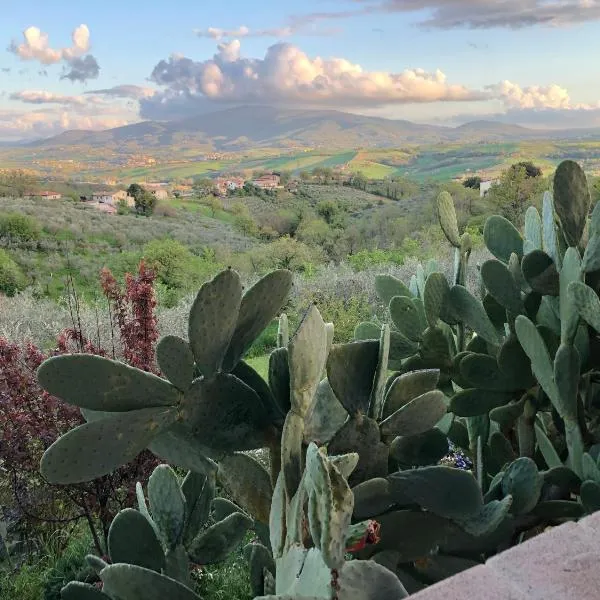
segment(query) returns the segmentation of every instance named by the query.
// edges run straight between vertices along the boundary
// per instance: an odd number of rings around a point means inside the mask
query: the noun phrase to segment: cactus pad
[[[498,215],[494,215],[487,218],[484,228],[484,240],[486,245],[489,250],[496,258],[505,263],[509,262],[511,254],[514,253],[521,259],[523,255],[523,240],[519,232],[510,221],[503,217]]]
[[[186,502],[176,474],[168,465],[160,465],[155,468],[148,481],[148,495],[150,510],[165,548],[172,549],[180,543],[184,530],[186,515]]]
[[[263,405],[257,393],[235,376],[220,372],[210,379],[197,378],[186,394],[184,400],[186,413],[189,417],[189,425],[197,439],[215,450],[245,450],[263,447],[265,443],[265,429],[269,423],[269,409]]]
[[[291,410],[299,415],[304,416],[312,402],[324,368],[327,356],[328,336],[325,324],[316,306],[312,305],[304,317],[296,333],[288,345],[288,355],[291,397]]]
[[[283,307],[289,295],[292,285],[292,272],[283,269],[271,272],[261,279],[244,294],[239,310],[239,314],[227,353],[223,362],[223,368],[228,371],[232,370],[262,331],[274,320]]]
[[[335,395],[327,379],[323,379],[317,388],[314,401],[308,411],[305,418],[304,435],[304,442],[308,444],[312,441],[320,444],[324,444],[328,443],[345,422],[348,416],[347,412]]]
[[[445,235],[449,242],[455,247],[460,247],[461,243],[454,203],[450,194],[444,190],[437,197],[436,204],[438,220]]]
[[[153,527],[144,515],[134,509],[126,508],[118,513],[111,523],[108,535],[108,549],[112,563],[128,563],[149,569],[160,573],[165,563],[164,553]]]
[[[157,600],[200,600],[200,597],[187,587],[175,580],[147,569],[133,565],[115,564],[105,568],[100,575],[106,589],[110,591],[110,595],[115,598],[132,599]]]
[[[217,275],[201,287],[191,308],[189,317],[188,332],[191,349],[200,372],[206,377],[210,377],[220,370],[228,348],[236,327],[242,298],[242,286],[239,275],[230,268]]]
[[[417,397],[399,409],[383,421],[380,427],[382,435],[386,436],[409,435],[416,435],[424,432],[431,428],[446,414],[447,410],[446,398],[442,391],[436,390],[425,393]]]
[[[535,463],[530,458],[522,457],[514,461],[503,474],[502,481],[502,490],[505,495],[510,494],[513,499],[511,508],[511,512],[515,515],[525,514],[531,511],[536,505],[540,497],[543,483],[543,479],[539,472]]]
[[[443,466],[431,466],[393,473],[388,478],[390,485],[390,493],[395,502],[401,505],[417,504],[426,510],[439,516],[454,519],[466,519],[475,514],[479,513],[483,506],[483,501],[479,487],[476,480],[470,472]]]
[[[238,453],[225,457],[220,461],[218,475],[219,480],[236,502],[256,519],[268,525],[269,515],[273,491],[269,474],[259,462],[247,454]]]
[[[70,581],[61,591],[61,600],[111,600],[111,597],[106,595],[102,591],[91,585],[80,581]]]
[[[394,296],[404,296],[409,297],[413,296],[408,287],[398,279],[389,275],[379,275],[375,277],[375,290],[377,295],[385,305],[387,307]]]
[[[486,287],[491,296],[502,306],[515,315],[523,312],[523,304],[520,293],[520,290],[513,276],[505,264],[497,260],[487,260],[481,267],[481,276]]]
[[[45,452],[41,461],[41,473],[50,483],[59,484],[82,483],[106,475],[132,460],[161,432],[173,424],[176,418],[176,409],[148,408],[119,414],[107,418],[83,424],[65,434],[53,443]]]
[[[333,346],[326,364],[329,382],[336,396],[350,415],[367,413],[370,405],[371,393],[379,357],[379,341],[368,340]]]
[[[382,417],[386,418],[403,406],[418,396],[424,393],[435,389],[439,381],[440,373],[439,369],[424,369],[405,373],[395,378],[388,390],[385,401]]]
[[[186,391],[193,381],[195,365],[194,358],[189,345],[185,340],[177,336],[170,335],[162,338],[159,342],[156,349],[156,355],[158,364],[162,372],[169,381],[182,392]]]
[[[401,467],[424,466],[436,464],[440,460],[449,452],[448,437],[439,429],[435,427],[421,434],[410,436],[400,436],[394,439],[390,447],[390,455]]]
[[[573,247],[578,245],[583,234],[591,199],[587,180],[584,171],[578,163],[570,160],[563,160],[557,168],[554,177],[554,205],[566,241],[569,246]]]
[[[241,513],[237,512],[230,515],[223,520],[214,524],[203,532],[192,541],[188,550],[190,558],[197,564],[212,564],[223,560],[236,548],[241,544],[247,531],[252,527],[253,522],[249,517]]]
[[[174,406],[180,400],[180,393],[168,382],[152,374],[116,361],[95,355],[81,354],[72,354],[52,357],[44,361],[39,368],[37,374],[39,383],[47,392],[71,404],[92,410],[113,412],[125,411],[164,406]]]
[[[446,278],[442,273],[435,272],[430,274],[425,283],[423,302],[427,321],[430,327],[435,327],[439,319],[449,293],[450,287]]]

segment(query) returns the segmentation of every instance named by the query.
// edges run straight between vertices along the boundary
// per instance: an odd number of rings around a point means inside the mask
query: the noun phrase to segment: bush
[[[30,216],[17,213],[6,213],[0,216],[0,238],[4,238],[9,242],[26,242],[38,240],[40,236],[41,230],[40,224],[37,220]]]
[[[0,249],[0,292],[8,296],[13,296],[20,290],[26,286],[26,279],[20,268],[17,264],[5,250]]]
[[[193,256],[187,247],[175,240],[169,239],[158,239],[150,242],[144,247],[144,257],[149,266],[156,271],[158,279],[168,287],[175,288],[183,288],[187,286],[189,269]]]

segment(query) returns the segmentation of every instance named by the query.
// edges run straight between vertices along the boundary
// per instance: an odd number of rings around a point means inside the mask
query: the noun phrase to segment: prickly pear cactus
[[[111,565],[123,565],[133,569],[142,586],[145,579],[148,588],[158,581],[162,584],[181,590],[184,585],[187,590],[182,597],[190,597],[192,585],[190,574],[192,564],[210,564],[219,562],[240,545],[246,533],[253,525],[253,520],[235,505],[224,499],[215,497],[216,466],[205,474],[190,471],[182,481],[168,465],[158,465],[148,480],[147,500],[141,485],[137,484],[136,490],[138,509],[126,508],[117,514],[110,527],[108,537],[108,555]],[[109,564],[94,556],[88,556],[88,563],[96,569],[105,587],[104,594],[111,597],[111,583],[114,571]],[[65,587],[62,593],[65,598],[85,598],[85,593],[94,593],[77,582],[72,582]],[[121,600],[135,600],[139,598],[130,591],[123,595],[114,596]],[[210,516],[213,524],[207,526]],[[177,586],[166,582],[178,582]],[[224,509],[225,502],[231,505]]]
[[[170,335],[162,339],[157,348],[157,361],[165,379],[106,358],[82,354],[52,357],[39,367],[38,378],[41,386],[50,393],[71,404],[81,407],[87,422],[58,439],[44,454],[40,469],[48,481],[58,484],[80,483],[104,475],[132,460],[145,447],[170,463],[189,470],[205,470],[212,460],[236,451],[265,447],[272,436],[272,428],[280,427],[287,411],[283,411],[258,374],[241,359],[256,338],[280,311],[287,298],[291,285],[291,272],[283,270],[272,272],[243,294],[239,275],[229,268],[202,286],[189,313],[188,341]]]

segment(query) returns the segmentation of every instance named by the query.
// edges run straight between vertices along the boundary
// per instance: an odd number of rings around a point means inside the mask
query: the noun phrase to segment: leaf
[[[96,411],[121,412],[158,407],[176,405],[180,398],[180,392],[168,382],[152,374],[116,361],[99,356],[87,354],[68,354],[49,358],[42,363],[37,372],[38,382],[48,393],[76,406]]]
[[[542,250],[542,223],[540,215],[538,211],[534,206],[530,206],[525,213],[525,237],[527,241],[529,241],[533,249]]]
[[[189,471],[184,480],[181,486],[181,490],[185,498],[186,508],[186,525],[184,531],[184,545],[188,544],[196,535],[208,520],[212,503],[215,495],[215,471],[211,471],[205,474],[192,471]]]
[[[559,393],[554,404],[560,416],[566,420],[577,421],[577,404],[580,370],[581,365],[578,351],[575,347],[568,344],[561,344],[555,356],[554,367],[554,378]]]
[[[242,296],[242,286],[239,275],[230,268],[218,274],[211,280],[202,285],[190,310],[188,329],[188,335],[191,349],[200,372],[206,377],[210,377],[220,370],[235,329],[239,314]]]
[[[513,395],[511,393],[473,388],[474,389],[464,389],[458,392],[451,398],[448,410],[457,416],[464,417],[470,417],[487,414],[493,409],[507,404],[511,400]]]
[[[223,362],[223,369],[230,372],[242,358],[255,340],[276,317],[283,307],[289,295],[292,285],[292,273],[288,270],[281,269],[273,271],[262,278],[243,295],[233,334]]]
[[[528,513],[535,507],[540,497],[543,483],[543,479],[539,473],[536,464],[530,458],[522,457],[515,460],[507,469],[502,477],[502,490],[505,495],[511,495],[513,499],[511,508],[511,512],[516,515],[520,515]]]
[[[582,276],[580,258],[576,248],[568,248],[563,259],[563,264],[559,275],[560,289],[560,302],[561,342],[564,343],[572,344],[576,333],[579,322],[579,315],[573,302],[572,297],[568,292],[568,288],[571,283],[580,281]]]
[[[83,483],[108,474],[131,461],[161,432],[165,430],[174,423],[177,415],[176,410],[171,408],[149,408],[123,413],[83,424],[71,430],[57,440],[45,451],[41,461],[41,473],[52,484],[65,484]]]
[[[339,401],[332,390],[328,380],[324,379],[317,388],[314,401],[308,411],[304,420],[304,442],[308,444],[313,441],[319,445],[328,443],[335,434],[342,426],[348,417],[348,413]]]

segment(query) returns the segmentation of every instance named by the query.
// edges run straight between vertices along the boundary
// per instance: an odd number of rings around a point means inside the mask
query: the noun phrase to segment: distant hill
[[[491,121],[474,121],[455,128],[420,124],[408,121],[358,115],[331,110],[292,110],[261,106],[246,106],[219,111],[177,121],[165,122],[148,121],[98,132],[80,130],[68,131],[51,138],[30,143],[29,147],[38,148],[80,146],[126,148],[128,151],[170,148],[191,148],[222,151],[236,151],[260,147],[278,148],[303,147],[320,148],[359,148],[397,147],[403,144],[434,144],[442,142],[515,141],[527,139],[579,139],[598,135],[599,131],[544,131]]]

